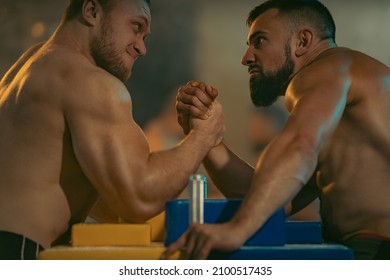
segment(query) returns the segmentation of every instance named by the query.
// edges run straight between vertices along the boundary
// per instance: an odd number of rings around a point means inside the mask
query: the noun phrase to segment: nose
[[[147,52],[147,49],[145,43],[143,39],[139,39],[141,40],[138,40],[136,44],[134,44],[134,48],[139,56],[145,56]]]
[[[248,66],[254,63],[255,61],[256,60],[254,55],[250,48],[249,46],[241,60],[242,65],[247,66]]]

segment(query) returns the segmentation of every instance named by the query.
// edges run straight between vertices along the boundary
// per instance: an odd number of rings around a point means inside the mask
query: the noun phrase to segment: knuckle
[[[193,96],[190,98],[191,103],[194,104],[197,102],[198,98],[199,97]]]
[[[191,84],[195,83],[197,82],[195,80],[192,80],[188,81],[186,85],[193,85]]]

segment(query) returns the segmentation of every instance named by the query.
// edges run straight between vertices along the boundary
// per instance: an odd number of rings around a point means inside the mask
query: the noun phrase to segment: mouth
[[[126,61],[125,63],[129,69],[131,69],[136,61],[137,60],[137,56],[132,53],[128,51],[126,53]]]
[[[249,78],[251,79],[255,79],[256,77],[256,79],[261,76],[261,72],[258,70],[251,70],[253,71],[248,71],[249,73]]]
[[[261,72],[259,67],[255,66],[251,66],[249,67],[248,68],[248,72],[250,76],[256,75],[260,73]]]
[[[129,57],[134,61],[137,59],[137,56],[132,53],[129,51],[126,52]]]

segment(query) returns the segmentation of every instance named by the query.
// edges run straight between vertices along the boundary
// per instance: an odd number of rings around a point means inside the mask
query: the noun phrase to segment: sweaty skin
[[[106,42],[118,56],[127,79],[130,75],[133,63],[138,57],[146,54],[144,39],[150,32],[150,10],[145,2],[137,0],[120,0],[108,15],[103,13],[99,3],[85,0],[81,15],[76,18],[62,23],[52,37],[45,43],[34,47],[26,52],[0,81],[0,230],[24,235],[47,248],[63,237],[72,224],[83,221],[98,195],[125,221],[139,223],[145,221],[163,210],[165,202],[178,196],[186,185],[189,175],[197,169],[202,159],[212,146],[220,143],[224,130],[221,106],[215,102],[207,121],[194,119],[191,123],[193,130],[178,146],[168,151],[151,153],[148,143],[142,131],[132,118],[132,105],[129,93],[122,81],[97,65],[90,52],[90,41],[100,39],[102,24],[109,24],[113,31]]]
[[[223,224],[192,225],[163,255],[162,259],[184,246],[190,258],[205,259],[212,249],[237,250],[275,211],[286,206],[286,214],[305,206],[319,194],[326,241],[342,242],[360,233],[370,233],[390,238],[390,205],[388,201],[390,192],[390,68],[365,54],[350,49],[337,47],[331,40],[320,40],[308,28],[291,37],[289,43],[295,68],[285,94],[285,103],[290,115],[285,128],[267,147],[260,157],[254,170],[231,151],[222,143],[210,151],[204,162],[216,184],[228,197],[245,197],[240,208],[231,221]],[[270,9],[258,17],[250,27],[248,38],[248,49],[242,60],[243,65],[261,64],[264,69],[274,70],[282,50],[283,43],[288,41],[284,36],[283,26],[276,16],[278,10]],[[185,111],[197,117],[201,114],[191,108],[193,96],[203,95],[185,89],[179,92],[177,108],[183,119]],[[262,34],[263,40],[258,42],[254,39],[256,34]],[[288,205],[295,198],[299,201],[297,206]],[[249,75],[260,75],[255,70]],[[201,113],[202,108],[196,106]]]

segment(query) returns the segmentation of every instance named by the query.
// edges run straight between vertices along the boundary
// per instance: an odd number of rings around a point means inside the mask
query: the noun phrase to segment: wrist
[[[209,151],[213,148],[214,144],[214,140],[211,136],[206,134],[201,131],[196,129],[193,129],[188,133],[187,138],[194,142],[196,147],[199,151],[204,151],[204,156],[206,156]]]
[[[227,159],[228,161],[228,154],[226,145],[224,143],[223,138],[221,142],[216,145],[211,147],[206,156],[204,160],[214,162],[217,158],[218,160],[219,163],[222,160],[224,163]]]
[[[233,228],[238,239],[242,241],[242,243],[246,243],[244,242],[249,239],[252,235],[253,234],[247,222],[245,220],[247,219],[240,219],[236,217],[233,217],[230,221],[229,223],[231,224],[232,230]]]
[[[228,222],[227,223],[228,227],[228,231],[230,232],[232,236],[234,236],[238,244],[239,243],[241,247],[252,235],[242,224],[233,218]]]

